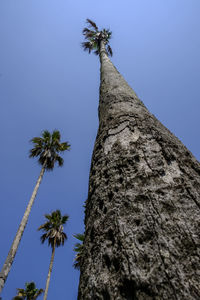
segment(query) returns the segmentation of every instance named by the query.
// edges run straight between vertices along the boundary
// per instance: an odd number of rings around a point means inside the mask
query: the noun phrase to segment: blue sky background
[[[2,267],[40,171],[40,167],[35,160],[28,158],[28,152],[31,146],[29,140],[35,136],[39,136],[42,130],[47,129],[51,131],[56,128],[61,131],[62,141],[69,141],[72,150],[64,155],[65,163],[64,167],[45,174],[12,268],[2,295],[3,300],[10,300],[15,296],[17,287],[22,288],[27,281],[35,281],[39,288],[44,288],[50,260],[51,250],[47,245],[41,245],[39,239],[41,233],[36,230],[44,221],[44,214],[59,208],[63,213],[69,214],[70,218],[65,229],[68,239],[64,247],[57,249],[49,291],[48,300],[75,300],[77,295],[79,272],[72,268],[74,255],[73,248],[75,241],[72,235],[83,231],[83,204],[87,197],[88,181],[91,156],[98,125],[99,59],[82,51],[80,44],[83,39],[81,32],[87,18],[91,18],[101,27],[110,28],[113,32],[111,43],[114,54],[112,61],[151,112],[180,139],[196,157],[200,158],[199,78],[200,70],[200,17],[200,0],[103,0],[99,1],[89,0],[80,1],[70,0],[0,0],[0,7],[0,132],[1,138],[0,157],[1,165],[0,254],[0,267]]]

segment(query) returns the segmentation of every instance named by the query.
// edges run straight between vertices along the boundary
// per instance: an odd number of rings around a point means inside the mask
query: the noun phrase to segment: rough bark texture
[[[55,248],[56,240],[54,243],[54,246],[52,250],[52,253],[50,262],[48,274],[46,284],[44,296],[43,300],[46,300],[47,298],[48,291],[50,282],[50,278],[51,276],[53,264],[55,253]]]
[[[200,207],[200,164],[180,141],[151,114],[124,80],[109,60],[103,48],[101,48],[101,77],[99,115],[100,123],[93,154],[90,174],[88,198],[86,204],[84,253],[82,260],[78,300],[85,300],[134,300],[159,300],[163,299],[176,300],[200,299],[200,221],[199,217]]]
[[[0,273],[0,294],[3,288],[9,272],[11,268],[13,262],[21,239],[27,223],[28,222],[28,218],[33,204],[38,190],[40,184],[45,171],[45,166],[44,164],[41,171],[36,184],[29,202],[21,222],[17,232],[14,240],[11,247],[7,257],[2,269]]]

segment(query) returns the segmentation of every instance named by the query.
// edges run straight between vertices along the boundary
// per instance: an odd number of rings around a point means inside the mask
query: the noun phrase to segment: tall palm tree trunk
[[[46,284],[44,296],[43,300],[46,300],[47,298],[48,291],[49,287],[50,279],[52,271],[53,264],[55,253],[55,248],[56,242],[55,240],[54,245],[52,251],[51,259],[50,262],[48,274]]]
[[[129,86],[113,65],[106,54],[104,46],[101,42],[100,56],[101,66],[101,76],[99,114],[99,128],[94,148],[91,166],[88,197],[86,204],[85,227],[85,235],[79,287],[79,300],[91,300],[95,299],[114,300],[145,300],[156,299],[179,300],[200,299],[200,237],[199,233],[200,193],[200,164],[180,141],[151,114]]]
[[[11,268],[13,262],[19,245],[21,239],[28,220],[29,215],[36,196],[38,189],[45,171],[45,167],[46,163],[45,162],[42,168],[36,184],[31,197],[30,199],[19,227],[14,240],[11,247],[5,262],[2,269],[0,273],[0,294],[3,288],[9,272]]]

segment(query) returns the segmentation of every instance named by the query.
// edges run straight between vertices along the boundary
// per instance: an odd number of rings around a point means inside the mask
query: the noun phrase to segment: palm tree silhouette
[[[30,158],[34,157],[38,157],[38,161],[42,168],[34,189],[31,197],[28,204],[18,230],[15,237],[9,252],[0,274],[0,293],[3,288],[9,272],[11,268],[15,256],[21,239],[27,223],[30,212],[36,196],[38,189],[44,174],[45,170],[49,171],[53,170],[56,163],[57,163],[59,167],[63,167],[64,160],[59,154],[65,152],[63,151],[69,150],[70,146],[67,142],[60,142],[60,138],[61,138],[59,130],[54,130],[52,134],[48,131],[44,130],[41,137],[35,137],[31,139],[31,143],[35,146],[30,150]]]
[[[45,232],[40,238],[42,243],[43,243],[47,240],[48,240],[48,244],[52,249],[52,253],[49,268],[46,284],[44,296],[44,298],[42,299],[46,300],[49,286],[50,280],[53,264],[55,252],[56,247],[63,246],[66,240],[67,240],[67,236],[63,230],[63,225],[65,225],[68,220],[69,216],[67,215],[63,215],[62,217],[60,210],[56,210],[50,214],[46,214],[45,217],[48,220],[37,229]]]

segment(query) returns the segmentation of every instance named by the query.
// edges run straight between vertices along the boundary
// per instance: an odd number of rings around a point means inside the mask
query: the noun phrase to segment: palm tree
[[[17,296],[14,297],[13,300],[34,300],[38,298],[44,291],[43,289],[37,289],[35,283],[33,282],[28,282],[25,284],[26,288],[24,289],[17,288],[18,292]]]
[[[49,286],[50,280],[53,264],[55,252],[56,247],[58,247],[64,244],[67,239],[67,235],[63,232],[63,225],[65,225],[69,217],[70,216],[66,215],[62,216],[60,210],[53,211],[50,215],[46,214],[45,217],[47,219],[46,223],[43,224],[37,229],[45,232],[41,237],[41,242],[43,243],[47,240],[48,240],[48,244],[52,249],[52,253],[50,263],[49,270],[47,278],[44,296],[44,298],[42,299],[46,300]]]
[[[200,280],[198,272],[200,268],[200,256],[198,250],[200,244],[199,233],[200,185],[200,164],[182,143],[150,113],[113,65],[108,56],[110,52],[108,47],[111,34],[109,30],[99,30],[96,24],[88,19],[88,27],[83,30],[86,41],[82,44],[84,49],[99,55],[101,66],[101,74],[99,112],[99,127],[93,153],[90,174],[88,198],[86,202],[84,250],[82,254],[78,300],[107,299],[138,299],[142,300],[147,299],[200,299]]]
[[[34,146],[30,151],[29,157],[38,157],[38,161],[42,168],[34,189],[31,197],[23,217],[18,230],[7,257],[0,274],[0,293],[3,288],[9,272],[11,268],[15,256],[21,239],[27,223],[29,215],[37,193],[40,184],[44,174],[45,170],[49,171],[53,170],[56,163],[57,163],[59,167],[63,166],[64,160],[59,154],[62,153],[70,148],[70,145],[66,142],[61,143],[60,140],[61,136],[59,131],[54,130],[52,134],[46,130],[42,132],[42,137],[34,137],[31,141]]]
[[[89,26],[89,28],[84,28],[83,30],[83,34],[85,37],[86,41],[82,43],[82,48],[83,46],[84,51],[88,51],[90,54],[92,50],[96,55],[100,55],[100,52],[105,46],[107,55],[108,55],[112,56],[113,54],[112,50],[109,44],[109,41],[111,37],[112,33],[109,29],[104,29],[100,31],[99,30],[97,26],[92,20],[88,19],[87,19],[86,23],[87,22]]]
[[[76,237],[75,238],[79,240],[79,242],[75,244],[75,246],[73,250],[77,253],[76,254],[74,261],[74,265],[73,263],[74,268],[80,270],[81,261],[82,257],[83,250],[84,234],[76,234],[72,236]]]

